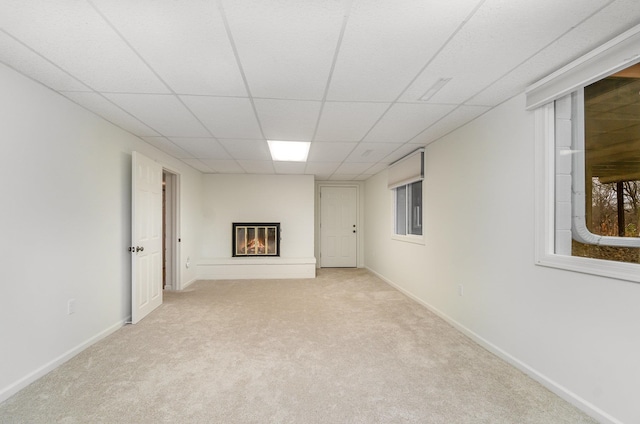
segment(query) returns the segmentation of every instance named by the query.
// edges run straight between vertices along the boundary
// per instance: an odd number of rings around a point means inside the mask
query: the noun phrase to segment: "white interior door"
[[[321,267],[357,267],[357,191],[356,187],[320,187],[321,219],[320,227],[321,239]]]
[[[137,323],[162,303],[162,167],[152,160],[134,151],[132,157],[132,243],[130,248],[132,256],[132,310],[131,323]]]

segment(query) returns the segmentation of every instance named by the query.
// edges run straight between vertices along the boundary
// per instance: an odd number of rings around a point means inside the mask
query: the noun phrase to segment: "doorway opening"
[[[178,274],[179,253],[178,244],[180,241],[178,234],[178,183],[179,175],[163,168],[163,188],[162,229],[163,227],[162,248],[163,255],[162,262],[162,277],[164,290],[179,290],[179,272]]]

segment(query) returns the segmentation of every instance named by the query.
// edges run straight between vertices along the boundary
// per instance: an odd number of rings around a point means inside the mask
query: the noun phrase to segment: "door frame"
[[[358,181],[344,182],[320,181],[316,182],[315,233],[315,246],[316,268],[322,268],[322,258],[320,257],[321,247],[321,230],[320,226],[322,205],[322,200],[320,194],[323,187],[356,188],[356,224],[357,228],[356,239],[356,268],[364,267],[363,235],[364,233],[363,229],[364,220],[362,207],[363,201],[362,196],[364,192],[364,182]]]
[[[180,262],[180,245],[181,239],[180,222],[180,174],[176,171],[163,165],[162,169],[165,180],[166,208],[166,213],[165,224],[163,228],[163,234],[166,238],[165,252],[163,252],[163,259],[166,265],[166,284],[165,289],[175,291],[182,289],[181,283]]]

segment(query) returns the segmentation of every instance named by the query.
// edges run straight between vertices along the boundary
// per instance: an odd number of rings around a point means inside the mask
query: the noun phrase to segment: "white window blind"
[[[392,189],[418,181],[424,180],[424,162],[423,157],[424,153],[424,149],[419,149],[397,161],[391,164],[388,169],[388,188]]]
[[[526,106],[528,110],[537,108],[560,98],[578,89],[586,86],[631,65],[640,60],[640,24],[584,56],[576,60],[526,89]]]

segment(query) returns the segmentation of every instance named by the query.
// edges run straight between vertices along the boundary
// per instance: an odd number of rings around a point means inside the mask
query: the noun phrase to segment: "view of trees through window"
[[[592,215],[589,229],[595,234],[609,236],[632,237],[636,237],[640,236],[638,231],[639,225],[639,220],[638,211],[640,207],[640,181],[623,181],[616,183],[601,184],[597,178],[593,178],[592,194]]]
[[[640,237],[640,181],[628,181],[602,184],[597,178],[593,178],[591,217],[588,221],[588,228],[592,233],[605,236]],[[635,263],[640,263],[640,249],[636,248],[589,245],[573,241],[573,255]],[[617,195],[621,191],[621,198]]]
[[[586,223],[590,232],[597,235],[617,237],[640,237],[640,63],[585,87],[584,93],[585,139],[585,161]],[[636,263],[640,263],[640,248],[615,247],[583,244],[573,241],[572,252],[573,256],[580,256]]]

